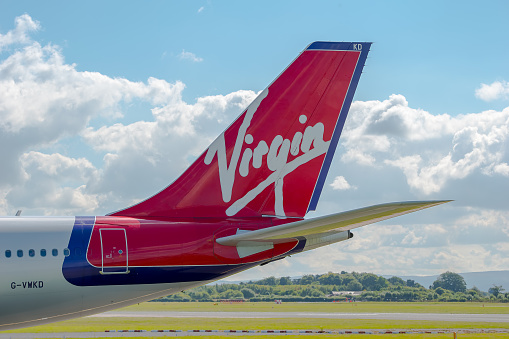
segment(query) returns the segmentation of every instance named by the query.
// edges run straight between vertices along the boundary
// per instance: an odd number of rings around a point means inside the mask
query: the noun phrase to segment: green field
[[[329,302],[319,303],[285,303],[281,304],[258,302],[260,303],[241,303],[237,304],[202,302],[190,302],[172,303],[149,302],[135,305],[122,309],[130,311],[170,311],[209,312],[213,311],[234,312],[305,312],[344,313],[431,313],[476,314],[509,314],[509,304],[495,303],[448,303],[432,302],[428,303],[408,302],[359,302],[351,303],[343,302],[333,303]]]
[[[463,322],[419,321],[389,320],[375,320],[353,319],[344,320],[311,318],[312,319],[295,318],[255,319],[180,318],[83,318],[19,330],[9,331],[13,333],[23,333],[27,332],[36,333],[77,332],[103,332],[107,330],[157,330],[170,329],[187,331],[188,330],[277,330],[304,330],[309,329],[326,330],[349,329],[425,329],[448,328],[479,329],[494,328],[509,329],[509,323]]]

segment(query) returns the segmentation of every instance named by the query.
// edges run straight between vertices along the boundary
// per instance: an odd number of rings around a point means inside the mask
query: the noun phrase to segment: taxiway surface
[[[269,318],[315,318],[338,319],[364,319],[387,320],[409,320],[432,321],[477,322],[509,322],[509,314],[454,314],[432,313],[329,313],[307,312],[187,312],[165,311],[139,311],[135,312],[123,311],[112,311],[90,316],[93,317],[128,317],[137,318],[141,317],[160,318],[164,317],[171,318],[252,318],[256,319]]]

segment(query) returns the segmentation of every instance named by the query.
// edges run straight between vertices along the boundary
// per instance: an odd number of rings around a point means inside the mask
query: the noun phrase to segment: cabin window
[[[10,250],[6,250],[5,253],[5,257],[10,258],[11,256],[12,255]]]
[[[30,249],[29,251],[29,255],[30,257],[34,257],[35,255],[35,250],[34,249]]]
[[[56,249],[52,249],[52,254],[53,256],[57,256],[58,254],[58,250]]]
[[[63,251],[64,256],[66,257],[70,256],[70,250],[67,248],[66,247]]]
[[[23,250],[17,250],[17,256],[21,258],[22,256],[23,258]]]
[[[41,249],[40,252],[41,257],[45,257],[46,255],[46,249]]]

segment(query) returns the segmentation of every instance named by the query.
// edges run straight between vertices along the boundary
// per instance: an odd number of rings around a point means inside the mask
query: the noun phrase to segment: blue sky
[[[243,273],[246,278],[277,273],[289,275],[347,270],[365,271],[383,274],[436,274],[448,270],[465,272],[509,269],[509,213],[506,202],[509,185],[509,76],[508,3],[504,1],[422,2],[380,1],[259,1],[254,3],[231,1],[72,2],[0,1],[0,154],[4,160],[0,166],[0,214],[13,215],[18,208],[26,215],[106,214],[147,197],[173,181],[213,138],[313,40],[374,41],[316,214],[324,214],[390,201],[438,199],[455,199],[455,203],[359,230],[351,241]]]
[[[73,3],[54,1],[50,5],[35,1],[2,1],[0,27],[4,32],[12,26],[13,18],[26,12],[41,23],[42,29],[34,36],[41,42],[52,43],[62,47],[67,63],[76,63],[78,70],[96,71],[112,77],[124,77],[134,81],[145,81],[150,75],[169,81],[182,80],[187,86],[184,97],[188,100],[207,95],[228,93],[240,89],[262,90],[294,57],[296,53],[313,40],[375,41],[357,96],[359,100],[382,99],[393,93],[403,94],[417,106],[433,113],[445,113],[456,114],[494,108],[470,95],[480,84],[508,78],[509,68],[505,65],[509,47],[505,37],[509,27],[507,16],[509,4],[505,1],[423,2],[393,1],[386,2],[368,1],[319,1],[311,5],[308,1],[262,1],[253,3],[229,1],[188,1],[184,2],[154,1],[146,3],[121,1]],[[177,57],[184,49],[203,59],[200,63],[183,63]]]

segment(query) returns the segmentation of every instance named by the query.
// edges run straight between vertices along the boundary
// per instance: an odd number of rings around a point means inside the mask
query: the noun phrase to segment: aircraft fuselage
[[[273,218],[255,219],[251,222],[226,219],[195,220],[191,218],[168,221],[141,220],[133,218],[107,217],[50,217],[44,218],[14,217],[0,218],[0,261],[3,271],[9,273],[0,275],[0,293],[1,297],[0,318],[0,330],[19,327],[21,318],[24,326],[39,324],[81,316],[105,311],[136,302],[140,302],[171,294],[233,274],[290,252],[298,247],[299,241],[258,248],[252,253],[241,252],[234,246],[224,246],[217,243],[214,239],[236,234],[237,230],[247,231],[273,226]]]

